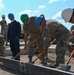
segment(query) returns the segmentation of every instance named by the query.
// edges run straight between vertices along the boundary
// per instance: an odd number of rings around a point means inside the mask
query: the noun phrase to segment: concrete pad
[[[55,53],[48,53],[49,61],[47,61],[48,62],[48,65],[43,65],[40,63],[41,61],[39,59],[34,63],[35,65],[40,65],[40,66],[43,66],[49,68],[49,65],[50,63],[53,63],[53,60],[55,62],[56,59],[56,56]],[[11,73],[3,70],[4,70],[0,69],[0,75],[20,75],[15,73],[14,74]],[[21,55],[21,62],[26,63],[28,62],[28,55]],[[71,65],[71,71],[74,72],[74,58],[71,59],[70,64]],[[68,57],[67,55],[65,56],[65,61],[67,61]],[[7,58],[10,59],[11,58],[11,56],[7,56],[5,58]],[[36,55],[33,58],[33,60],[39,55]],[[30,67],[32,69],[33,67]],[[3,71],[5,72],[3,73]],[[44,73],[43,75],[45,75]],[[60,75],[62,75],[61,73]],[[49,70],[48,70],[49,73]],[[4,73],[6,73],[4,74]],[[13,62],[14,63],[14,62]],[[3,74],[2,73],[3,73]],[[59,74],[58,75],[59,75]]]

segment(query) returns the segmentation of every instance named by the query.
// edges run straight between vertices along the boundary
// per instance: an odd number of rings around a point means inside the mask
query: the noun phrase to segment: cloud
[[[41,5],[40,4],[39,9],[43,9],[47,7],[45,5]]]
[[[36,16],[40,15],[41,9],[43,9],[47,7],[44,5],[40,5],[37,10],[29,10],[31,9],[25,10],[19,13],[19,15],[24,14],[28,14],[30,16]]]
[[[0,0],[0,11],[1,11],[3,7],[4,9],[4,6],[2,2],[2,0]]]
[[[61,16],[61,12],[60,10],[57,14],[52,17],[52,19],[62,20]]]
[[[52,19],[54,19],[60,22],[61,23],[70,30],[70,29],[72,25],[70,23],[66,23],[62,18],[61,16],[61,12],[60,10],[57,14],[52,17]]]
[[[21,11],[18,15],[24,14],[28,14],[30,16],[36,16],[40,15],[41,9],[43,9],[47,7],[45,5],[41,5],[37,7],[39,8],[35,10],[26,9],[28,10]]]
[[[19,15],[24,14],[28,14],[32,12],[31,10],[25,10],[21,12],[20,11]]]
[[[40,10],[32,10],[34,11],[30,10],[25,10],[21,12],[20,11],[19,15],[24,14],[28,14],[30,16],[34,16],[39,14]]]
[[[68,0],[49,0],[48,3],[51,3],[60,1],[64,2]]]
[[[56,2],[61,0],[49,0],[48,3],[51,3]]]
[[[33,13],[37,13],[41,11],[40,10],[37,10],[33,11]]]

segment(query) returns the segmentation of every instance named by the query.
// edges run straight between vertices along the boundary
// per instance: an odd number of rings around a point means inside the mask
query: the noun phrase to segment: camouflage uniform
[[[4,36],[2,35],[0,35],[0,56],[4,56],[5,47],[4,44]]]
[[[71,43],[73,44],[73,45],[68,44],[70,45],[68,45],[68,51],[71,53],[74,49],[74,41],[74,36],[71,36],[69,40],[69,43]]]
[[[68,51],[71,53],[74,49],[74,45],[68,45]],[[70,43],[74,44],[74,36],[72,34],[69,40],[69,44]],[[72,25],[70,31],[74,30],[74,25]],[[74,57],[74,56],[73,55],[73,57]]]
[[[1,35],[3,35],[6,40],[7,32],[6,27],[6,23],[5,22],[7,21],[3,20],[1,22],[0,20],[1,30]]]
[[[30,22],[28,24],[24,25],[23,26],[24,33],[25,31],[28,35],[29,33],[28,39],[28,43],[29,43],[35,39],[35,37],[39,36],[40,35],[41,35],[39,39],[37,39],[36,43],[37,41],[37,46],[38,46],[40,53],[43,49],[43,38],[41,34],[41,30],[39,26],[37,25],[36,25],[35,21],[35,17],[30,17]],[[33,43],[29,48],[28,57],[31,58],[33,57],[34,53],[34,49],[35,43]],[[43,61],[43,58],[42,59]]]
[[[44,36],[44,50],[47,50],[50,42],[51,42],[51,39],[54,38],[55,40],[55,37],[57,41],[56,52],[56,64],[59,65],[60,63],[64,63],[65,62],[64,59],[65,54],[66,50],[66,49],[70,35],[70,33],[68,29],[63,25],[55,20],[51,19],[52,20],[47,20],[46,22],[46,26]]]

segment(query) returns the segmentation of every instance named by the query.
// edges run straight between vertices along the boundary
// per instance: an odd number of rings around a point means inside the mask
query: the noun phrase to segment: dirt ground
[[[56,59],[56,57],[55,53],[48,53],[48,55],[49,59],[45,61],[47,61],[47,63],[54,63]],[[5,71],[1,69],[0,70],[0,75],[20,75],[18,74],[13,73],[15,74],[13,74],[9,72]],[[26,55],[21,55],[21,61],[26,62],[28,62],[28,56]],[[71,65],[71,71],[73,71],[74,73],[74,58],[72,58],[69,64]],[[39,58],[34,64],[42,65],[40,62]],[[68,57],[68,55],[65,56],[65,61],[67,61]],[[37,56],[36,54],[33,58],[34,61]],[[10,58],[10,56],[6,56],[6,58]],[[49,65],[45,65],[43,66],[47,66]]]

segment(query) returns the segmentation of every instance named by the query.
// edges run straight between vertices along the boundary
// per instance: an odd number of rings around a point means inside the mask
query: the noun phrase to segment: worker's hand
[[[72,47],[72,42],[69,42],[69,45],[71,49]]]
[[[69,45],[72,45],[72,42],[69,42]]]

